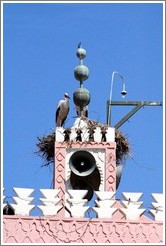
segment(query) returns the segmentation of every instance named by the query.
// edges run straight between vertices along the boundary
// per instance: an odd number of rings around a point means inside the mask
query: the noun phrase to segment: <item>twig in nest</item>
[[[35,154],[36,154],[43,158],[46,162],[46,164],[42,166],[50,165],[49,164],[54,162],[54,152],[55,136],[55,132],[52,132],[51,134],[44,136],[40,138],[41,137],[37,137],[38,142],[37,140],[36,146],[38,147],[38,151],[35,152]]]

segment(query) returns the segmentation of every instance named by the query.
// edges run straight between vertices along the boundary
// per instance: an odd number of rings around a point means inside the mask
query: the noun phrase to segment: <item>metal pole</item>
[[[112,100],[112,96],[113,86],[114,78],[115,74],[119,75],[123,82],[122,87],[123,85],[123,89],[125,92],[125,82],[123,77],[119,72],[115,71],[112,73],[111,82],[110,95],[109,99],[110,103]],[[111,103],[109,104],[107,104],[107,125],[110,125],[111,123]]]
[[[109,104],[107,104],[107,125],[110,125],[111,124],[110,120],[111,122],[111,105]]]

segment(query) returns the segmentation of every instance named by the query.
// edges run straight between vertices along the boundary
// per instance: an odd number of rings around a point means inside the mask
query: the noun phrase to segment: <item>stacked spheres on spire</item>
[[[87,66],[83,65],[83,60],[86,56],[86,50],[82,48],[81,42],[80,44],[79,42],[78,48],[76,52],[77,57],[79,58],[79,65],[75,67],[74,71],[74,75],[75,79],[79,81],[80,83],[80,87],[74,91],[73,96],[73,100],[75,105],[80,108],[80,112],[82,112],[84,107],[85,107],[89,104],[90,100],[90,95],[89,91],[85,88],[83,86],[83,81],[87,80],[89,76],[89,70]]]

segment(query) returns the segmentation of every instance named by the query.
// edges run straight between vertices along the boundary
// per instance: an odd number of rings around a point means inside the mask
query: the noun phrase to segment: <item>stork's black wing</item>
[[[60,109],[60,106],[59,106],[56,111],[55,123],[56,122],[57,124],[57,121]]]
[[[85,117],[89,118],[88,117],[88,110],[86,109],[85,113]]]
[[[68,111],[65,118],[62,120],[62,122],[61,126],[63,126],[69,112],[69,108],[68,106]]]

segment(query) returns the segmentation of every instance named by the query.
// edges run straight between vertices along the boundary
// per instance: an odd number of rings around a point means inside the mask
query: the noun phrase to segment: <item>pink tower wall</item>
[[[107,163],[106,168],[106,176],[104,181],[105,191],[115,191],[116,179],[115,164],[116,166],[115,159],[115,153],[116,143],[100,142],[101,143],[93,142],[86,143],[80,142],[55,142],[55,156],[54,177],[54,188],[60,190],[59,195],[63,202],[65,199],[65,194],[66,190],[65,185],[65,160],[67,152],[67,148],[72,148],[80,150],[80,148],[93,149],[104,149],[106,158],[105,163]],[[59,212],[58,217],[64,217],[65,213],[64,209],[63,209]]]
[[[3,223],[3,242],[6,243],[59,243],[61,244],[64,243],[155,243],[159,243],[163,242],[163,222],[156,222],[144,217],[144,216],[138,221],[126,221],[122,215],[121,217],[118,211],[111,219],[94,219],[84,218],[80,219],[72,218],[66,218],[61,219],[54,216],[32,217],[34,216],[4,216]]]
[[[69,143],[65,142],[55,142],[55,159],[54,178],[55,176],[54,183],[54,188],[56,189],[60,189],[60,196],[58,197],[64,198],[65,190],[65,165],[66,149],[68,148],[72,148],[80,150],[80,148],[93,149],[104,149],[106,154],[106,160],[105,158],[106,168],[105,187],[105,191],[115,191],[116,187],[116,173],[115,168],[116,164],[115,153],[116,143],[100,142],[101,143],[93,142],[86,143],[78,142]]]

